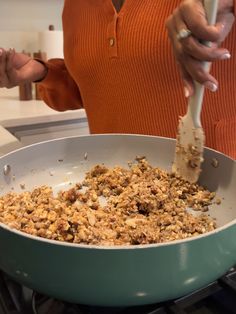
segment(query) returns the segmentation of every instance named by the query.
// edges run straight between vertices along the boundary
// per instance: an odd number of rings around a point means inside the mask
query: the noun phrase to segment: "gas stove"
[[[38,293],[13,281],[4,273],[0,271],[0,314],[185,314],[189,313],[194,314],[232,314],[236,313],[236,268],[232,268],[225,276],[207,286],[179,299],[157,304],[124,308],[106,308],[75,304],[70,304]]]

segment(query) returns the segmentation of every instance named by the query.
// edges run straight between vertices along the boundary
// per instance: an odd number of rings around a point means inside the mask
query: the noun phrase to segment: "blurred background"
[[[13,47],[18,51],[24,50],[32,53],[40,49],[39,44],[39,37],[38,33],[47,30],[49,25],[54,25],[55,30],[62,30],[61,16],[64,0],[0,0],[0,47],[7,48]]]
[[[0,88],[0,156],[10,151],[23,146],[46,140],[67,136],[88,134],[89,130],[86,115],[84,110],[78,110],[62,112],[58,112],[51,109],[41,100],[37,92],[37,84],[27,83],[11,89]],[[25,52],[33,57],[40,58],[44,60],[52,58],[63,58],[62,12],[63,8],[64,0],[0,0],[0,47],[7,49],[14,48],[18,52]],[[53,25],[54,31],[49,31],[49,25]]]

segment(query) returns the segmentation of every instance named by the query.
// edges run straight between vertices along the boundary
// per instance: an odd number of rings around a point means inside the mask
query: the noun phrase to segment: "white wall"
[[[63,5],[64,0],[0,0],[0,31],[38,31],[47,29],[49,24],[54,24],[57,29],[61,29],[61,13]]]
[[[41,31],[46,30],[50,24],[53,24],[57,30],[62,30],[61,16],[64,0],[0,0],[0,47],[7,48],[13,47],[18,51],[25,50],[31,52],[38,50],[38,32]]]

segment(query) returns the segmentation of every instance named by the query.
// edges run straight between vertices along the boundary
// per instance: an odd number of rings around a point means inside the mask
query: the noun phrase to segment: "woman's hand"
[[[229,33],[234,22],[234,17],[233,13],[234,5],[234,0],[219,0],[216,25],[212,26],[208,25],[203,5],[203,1],[199,0],[183,0],[180,5],[167,20],[166,24],[168,31],[169,37],[171,41],[176,59],[180,66],[181,71],[184,83],[185,96],[188,97],[194,93],[193,79],[197,81],[212,91],[216,91],[218,87],[218,82],[213,76],[203,70],[202,61],[207,61],[222,60],[230,58],[230,52],[226,49],[219,47]],[[181,30],[190,30],[189,35],[184,38],[178,38],[178,35]],[[199,42],[204,40],[212,42],[211,47],[207,47]]]
[[[46,76],[47,70],[45,66],[39,62],[26,55],[22,53],[16,53],[14,49],[10,49],[9,51],[3,50],[5,49],[0,48],[0,87],[4,87],[9,88],[19,85],[20,83],[41,80]]]

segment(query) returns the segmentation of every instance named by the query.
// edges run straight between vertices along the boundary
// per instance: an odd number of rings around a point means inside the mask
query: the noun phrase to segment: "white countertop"
[[[6,128],[13,127],[53,122],[61,121],[65,121],[78,119],[84,120],[86,117],[85,111],[83,109],[63,112],[58,112],[50,108],[42,101],[36,100],[24,101],[20,101],[19,98],[18,87],[10,89],[0,88],[0,154],[2,152],[9,151],[11,147],[17,148],[18,145],[20,147],[18,139],[13,136]]]
[[[24,101],[20,101],[18,95],[18,87],[10,89],[0,88],[0,125],[7,127],[16,126],[24,124],[25,125],[29,124],[42,123],[54,121],[59,121],[64,120],[85,118],[86,117],[84,109],[76,110],[71,110],[63,112],[58,112],[50,108],[42,101],[36,100]]]

